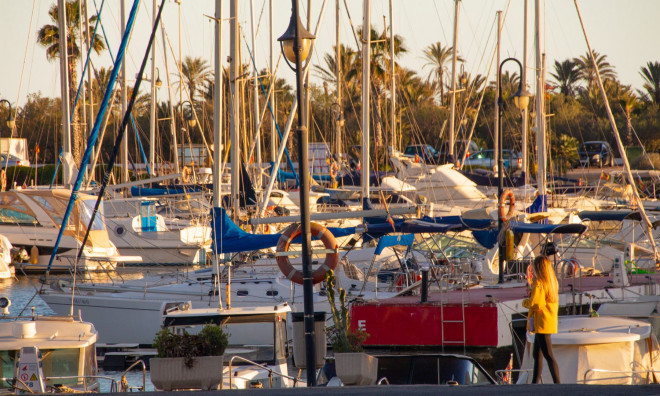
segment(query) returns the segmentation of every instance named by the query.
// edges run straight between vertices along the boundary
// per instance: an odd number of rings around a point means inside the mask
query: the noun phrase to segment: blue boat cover
[[[405,234],[403,235],[397,235],[385,236],[381,237],[375,250],[374,255],[380,255],[385,248],[395,246],[403,246],[411,248],[414,242],[414,234]]]
[[[543,212],[547,211],[547,195],[538,195],[529,207],[525,209],[526,214],[527,213],[536,213]]]
[[[538,234],[543,233],[547,234],[551,233],[560,234],[580,234],[585,231],[587,227],[582,224],[550,224],[528,223],[515,221],[511,221],[510,224],[512,231],[519,233],[527,233]]]
[[[475,219],[465,218],[461,216],[451,216],[433,217],[425,216],[421,219],[427,222],[449,224],[459,225],[466,229],[478,230],[491,228],[492,224],[492,220],[487,218],[481,219]]]
[[[212,229],[212,249],[217,253],[249,252],[276,246],[281,236],[281,233],[273,234],[255,234],[249,233],[243,230],[229,218],[224,208],[217,207],[212,209],[213,226]],[[351,235],[356,233],[356,227],[336,228],[338,227],[328,227],[328,230],[336,237],[341,237]],[[300,243],[301,238],[297,238],[292,243]]]
[[[599,221],[623,221],[624,219],[628,219],[640,221],[641,219],[641,215],[639,212],[630,210],[606,210],[602,211],[582,211],[577,214],[582,220]]]

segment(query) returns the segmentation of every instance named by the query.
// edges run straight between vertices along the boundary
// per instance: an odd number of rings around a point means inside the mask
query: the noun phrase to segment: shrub
[[[185,365],[190,368],[193,366],[194,358],[198,356],[219,356],[223,355],[228,344],[228,335],[223,331],[221,327],[214,325],[206,325],[199,334],[191,335],[184,331],[183,334],[175,334],[168,328],[164,328],[157,333],[154,342],[154,346],[157,350],[157,357],[162,358],[172,358],[181,357],[185,358]]]
[[[360,352],[364,351],[363,344],[370,335],[363,330],[358,328],[354,331],[350,329],[350,322],[349,311],[346,302],[346,292],[343,288],[339,288],[339,307],[337,307],[335,293],[336,280],[333,272],[331,269],[326,275],[328,298],[333,318],[334,325],[327,330],[329,340],[333,347],[334,353],[349,352]]]

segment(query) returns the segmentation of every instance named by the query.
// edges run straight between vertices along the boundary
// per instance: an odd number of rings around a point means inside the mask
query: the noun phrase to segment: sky
[[[577,0],[592,48],[605,55],[616,71],[621,82],[640,90],[644,81],[638,71],[650,61],[660,61],[660,47],[653,43],[660,35],[657,17],[660,13],[660,0]],[[40,92],[43,96],[59,97],[59,63],[46,60],[45,49],[36,43],[37,31],[41,26],[52,23],[47,11],[56,0],[0,0],[0,53],[4,54],[0,67],[0,97],[21,106],[29,93]],[[501,45],[501,59],[511,56],[523,59],[523,15],[525,0],[460,0],[458,43],[459,54],[465,59],[465,72],[487,74],[495,50],[496,12],[501,9],[503,21]],[[454,0],[393,0],[393,31],[403,37],[408,52],[399,59],[399,63],[426,77],[430,71],[423,58],[423,49],[433,42],[440,42],[445,46],[452,46]],[[168,59],[172,79],[176,79],[173,52],[178,58],[180,34],[182,55],[201,57],[213,66],[213,47],[214,22],[204,15],[214,15],[215,0],[182,0],[179,6],[175,0],[165,0],[163,20],[168,39]],[[573,0],[541,0],[542,40],[548,72],[552,72],[554,62],[587,54],[587,48]],[[239,18],[246,41],[242,45],[242,61],[248,62],[248,48],[252,51],[250,5],[254,5],[254,18],[256,26],[256,62],[259,70],[270,64],[269,3],[273,2],[273,34],[276,40],[288,26],[291,6],[290,0],[239,0]],[[152,0],[142,0],[127,59],[128,76],[135,76],[142,60],[151,29]],[[332,51],[335,40],[335,0],[328,0],[317,34],[316,47],[312,60],[313,64],[322,64],[322,54]],[[106,0],[101,18],[112,52],[115,56],[120,40],[120,0]],[[390,23],[389,0],[371,0],[371,25],[379,32],[383,30],[384,18]],[[528,0],[528,75],[533,75],[535,64],[533,27],[535,1]],[[355,42],[343,0],[341,0],[340,36],[343,43],[355,48]],[[229,52],[229,0],[223,0],[223,65]],[[345,0],[355,29],[362,24],[363,2],[359,0]],[[167,84],[161,35],[158,34],[156,59],[161,79]],[[96,68],[111,66],[111,57],[107,51],[91,57]],[[316,27],[323,0],[312,0],[312,29]],[[282,63],[276,75],[293,83],[295,74]],[[100,5],[103,0],[87,0],[91,10]],[[307,0],[300,0],[306,20]],[[279,45],[275,41],[275,63],[279,54]],[[158,97],[164,97],[168,92],[161,87]],[[126,0],[127,15],[133,0]],[[509,62],[510,72],[517,72],[513,64]],[[489,81],[496,75],[491,72]]]

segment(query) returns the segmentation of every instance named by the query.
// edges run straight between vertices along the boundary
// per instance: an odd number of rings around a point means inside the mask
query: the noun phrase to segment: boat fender
[[[515,243],[514,240],[514,233],[511,229],[507,229],[505,234],[506,250],[506,260],[509,261],[513,259]]]
[[[498,207],[499,215],[503,222],[508,221],[514,215],[515,199],[513,192],[509,189],[505,189],[500,197]],[[507,213],[504,213],[505,207],[506,207],[505,203],[508,198],[510,204],[508,205],[509,209]]]
[[[184,166],[183,168],[182,175],[182,179],[183,183],[189,183],[190,181],[191,171],[189,167],[188,166]]]
[[[336,162],[332,162],[330,165],[329,170],[330,177],[335,181],[338,175],[338,166]]]
[[[39,249],[35,246],[37,245],[33,245],[31,248],[30,253],[30,264],[35,265],[38,263],[39,253]]]
[[[323,281],[327,272],[336,268],[339,260],[339,255],[337,251],[338,245],[335,238],[327,228],[317,223],[312,222],[310,225],[310,231],[312,235],[323,242],[325,248],[335,252],[326,254],[324,263],[315,270],[312,274],[313,283],[317,284]],[[294,268],[287,255],[277,255],[277,263],[280,270],[291,282],[303,285],[303,279],[302,272]],[[287,252],[292,241],[301,235],[301,225],[296,222],[285,229],[282,233],[276,248],[277,252]]]
[[[5,168],[0,171],[0,183],[1,191],[6,191],[7,183],[7,176]]]

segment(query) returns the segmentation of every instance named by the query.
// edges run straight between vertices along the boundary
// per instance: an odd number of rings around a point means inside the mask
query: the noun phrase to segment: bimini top
[[[210,308],[192,309],[186,304],[182,307],[166,313],[163,317],[163,325],[167,327],[176,326],[193,326],[211,324],[222,325],[234,323],[268,323],[286,320],[287,313],[291,312],[291,307],[286,303],[278,305],[269,305],[245,307],[233,307],[229,309]]]
[[[552,233],[557,234],[582,234],[587,228],[587,226],[580,224],[550,224],[528,223],[515,221],[511,221],[510,224],[512,230],[517,233],[548,234]]]
[[[606,210],[602,211],[582,211],[577,214],[581,220],[598,221],[622,221],[626,219],[637,221],[641,221],[641,213],[637,211],[629,210]]]

